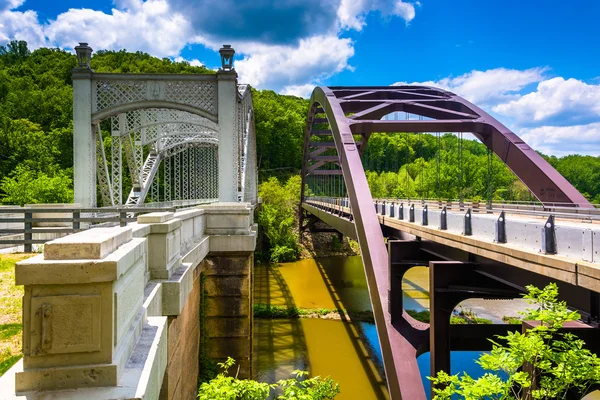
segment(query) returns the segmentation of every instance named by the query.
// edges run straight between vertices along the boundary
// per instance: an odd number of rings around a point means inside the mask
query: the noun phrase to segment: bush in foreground
[[[308,372],[295,370],[293,379],[281,380],[275,384],[262,383],[252,380],[241,380],[228,375],[228,370],[234,365],[235,361],[230,356],[226,362],[217,364],[225,371],[215,378],[200,386],[198,396],[199,400],[261,400],[269,398],[271,391],[280,393],[275,399],[282,400],[323,400],[332,399],[340,392],[339,385],[329,377],[324,379],[317,376],[312,378],[304,379]]]
[[[441,372],[434,378],[429,379],[437,386],[434,390],[436,400],[455,399],[456,395],[467,400],[476,399],[563,399],[586,394],[594,384],[600,384],[600,359],[584,347],[585,343],[574,334],[558,332],[566,322],[579,320],[580,316],[577,312],[569,310],[565,302],[558,301],[558,286],[553,283],[542,289],[531,286],[527,287],[528,293],[523,297],[539,307],[522,313],[525,321],[539,321],[539,325],[523,332],[510,332],[505,336],[498,336],[499,342],[493,341],[492,352],[482,355],[477,362],[484,370],[492,371],[475,380],[467,374],[449,375],[445,372]]]

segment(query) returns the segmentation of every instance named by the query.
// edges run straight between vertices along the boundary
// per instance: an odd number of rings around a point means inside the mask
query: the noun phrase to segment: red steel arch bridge
[[[450,325],[449,321],[453,308],[466,298],[518,298],[528,284],[544,285],[552,281],[558,282],[562,297],[585,318],[576,328],[594,350],[598,351],[597,329],[600,305],[600,212],[545,160],[514,133],[482,109],[453,93],[433,87],[417,86],[395,86],[391,87],[316,87],[310,100],[305,136],[302,172],[301,229],[309,227],[308,219],[321,221],[359,243],[381,347],[389,392],[392,399],[426,399],[416,359],[419,354],[430,351],[432,376],[441,370],[450,371],[450,350],[487,350],[490,345],[486,339],[496,333],[506,333],[508,325]],[[401,133],[457,133],[461,144],[463,133],[470,133],[488,148],[488,161],[497,156],[523,183],[537,201],[531,204],[494,204],[488,187],[488,204],[468,202],[460,195],[458,201],[414,199],[372,199],[361,157],[372,133]],[[407,270],[418,265],[429,265],[431,324],[420,323],[410,317],[402,308],[402,277]],[[463,185],[462,177],[457,177],[457,185]],[[400,113],[404,119],[393,118]]]

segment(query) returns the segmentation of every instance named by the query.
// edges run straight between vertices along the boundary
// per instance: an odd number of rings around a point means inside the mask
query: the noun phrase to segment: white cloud
[[[525,70],[520,70],[501,68],[497,68],[484,71],[479,71],[475,70],[457,77],[448,77],[437,81],[415,82],[409,83],[412,85],[422,85],[438,87],[455,93],[478,105],[483,107],[491,105],[495,105],[501,102],[519,98],[519,92],[528,85],[542,81],[547,68],[533,68]],[[408,84],[405,82],[398,82],[393,85],[403,85]]]
[[[129,0],[118,3],[129,7],[125,10],[113,9],[110,14],[88,9],[71,9],[59,15],[44,28],[44,32],[51,42],[61,47],[71,48],[81,41],[86,41],[96,49],[109,49],[113,50],[126,49],[133,51],[144,51],[160,57],[177,56],[185,45],[191,33],[191,26],[183,16],[171,10],[166,0],[148,0],[144,2],[137,0]]]
[[[280,93],[286,95],[291,95],[304,98],[310,98],[314,88],[318,85],[309,83],[310,84],[296,85],[291,85],[283,87]]]
[[[600,85],[589,84],[575,79],[565,79],[561,77],[545,78],[548,68],[533,68],[525,70],[499,68],[485,71],[473,71],[455,78],[450,77],[435,81],[409,83],[415,84],[440,87],[462,96],[491,113],[499,120],[516,133],[533,148],[544,153],[561,156],[574,153],[594,155],[600,155]]]
[[[201,66],[205,66],[205,64],[201,62],[201,61],[197,59],[193,59],[189,60],[184,58],[180,56],[175,58],[174,61],[179,62],[186,62],[190,64],[192,66],[200,67]]]
[[[520,137],[533,148],[544,153],[560,156],[576,153],[596,156],[600,156],[600,122],[597,122],[584,125],[564,126],[543,126],[532,128],[525,128],[520,130]]]
[[[0,0],[0,10],[10,10],[15,9],[21,6],[25,1],[26,0]]]
[[[384,16],[397,16],[403,18],[407,24],[414,19],[416,14],[415,9],[415,4],[419,5],[419,2],[414,3],[405,2],[401,0],[392,1],[380,0],[342,0],[337,11],[337,15],[339,24],[342,29],[353,29],[359,31],[366,25],[366,16],[373,11],[378,11]]]
[[[540,82],[536,90],[509,102],[496,105],[493,110],[498,113],[512,117],[521,123],[526,124],[552,123],[560,125],[585,123],[591,120],[600,120],[600,85],[591,85],[573,78],[567,79],[557,77]]]
[[[30,10],[22,12],[18,11],[11,11],[11,9],[19,6],[22,2],[11,0],[4,4],[5,8],[4,11],[0,3],[0,45],[13,40],[26,40],[30,48],[35,48],[48,45],[42,27],[38,22],[38,17],[36,12]]]
[[[280,87],[292,85],[303,85],[309,82],[325,78],[349,68],[348,59],[354,55],[354,48],[350,39],[337,37],[338,36],[316,36],[300,40],[298,46],[269,46],[257,44],[250,44],[246,46],[247,55],[242,59],[236,62],[236,69],[239,73],[241,82],[248,83],[258,87]]]

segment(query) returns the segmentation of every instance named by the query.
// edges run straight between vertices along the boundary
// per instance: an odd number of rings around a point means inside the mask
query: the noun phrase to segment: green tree
[[[267,252],[271,261],[277,262],[292,261],[297,259],[299,250],[297,234],[295,230],[297,222],[296,218],[300,192],[301,181],[300,176],[297,175],[290,178],[283,186],[277,178],[273,177],[259,186],[259,196],[264,201],[258,213],[258,223],[267,241]]]
[[[577,312],[569,310],[565,302],[558,300],[558,287],[554,282],[542,289],[531,286],[527,286],[528,294],[523,296],[538,307],[522,313],[525,321],[539,321],[539,324],[523,332],[511,332],[504,336],[498,336],[498,341],[492,340],[493,348],[490,353],[482,355],[477,362],[484,369],[490,371],[476,380],[467,374],[449,375],[445,372],[441,372],[434,378],[430,378],[434,386],[435,399],[449,399],[456,395],[468,400],[483,399],[556,399],[565,398],[569,393],[583,395],[589,391],[592,385],[600,383],[600,359],[584,347],[585,343],[575,335],[558,331],[566,322],[579,320],[580,316]]]
[[[5,204],[18,205],[42,203],[73,203],[73,184],[70,170],[58,172],[51,177],[43,172],[37,172],[26,167],[22,166],[17,166],[14,172],[9,176],[4,177],[0,182],[0,189],[4,194],[0,201]]]

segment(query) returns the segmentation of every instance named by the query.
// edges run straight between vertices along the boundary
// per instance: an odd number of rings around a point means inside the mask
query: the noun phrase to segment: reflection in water
[[[340,383],[341,393],[336,399],[388,399],[386,385],[377,367],[370,356],[371,347],[360,338],[360,324],[318,319],[271,320],[255,319],[255,346],[258,370],[258,380],[270,382],[288,378],[294,369],[308,370],[311,376],[319,375],[323,377],[329,376]],[[298,331],[302,332],[302,340],[289,337]],[[361,350],[357,353],[356,348],[357,338]],[[348,329],[354,332],[353,336],[348,334]],[[293,325],[298,325],[300,329],[295,329]],[[303,340],[304,345],[298,345]]]
[[[325,308],[332,309],[343,308],[353,311],[360,311],[371,310],[367,286],[360,256],[351,257],[333,257],[317,259],[308,259],[295,262],[269,266],[260,265],[255,268],[257,279],[255,287],[255,304],[288,305],[288,298],[292,298],[295,306],[302,308]],[[269,270],[276,274],[270,278],[270,282],[266,281]]]
[[[405,309],[420,311],[429,309],[429,273],[427,267],[413,267],[406,272],[403,278],[402,284],[403,296],[403,304]]]
[[[259,380],[271,382],[287,378],[294,369],[308,370],[311,375],[330,376],[340,383],[342,393],[336,399],[384,399],[388,398],[383,372],[381,368],[381,353],[374,324],[314,319],[272,320],[255,319],[255,356],[257,376]],[[333,257],[316,260],[305,260],[295,263],[267,266],[257,266],[255,270],[255,303],[292,307],[342,309],[360,311],[371,310],[367,287],[360,257]]]
[[[451,355],[451,373],[454,374],[465,372],[473,378],[477,378],[483,375],[486,371],[477,364],[475,362],[479,357],[482,352],[470,351],[453,351]],[[428,399],[431,399],[430,386],[430,381],[426,378],[429,376],[430,366],[430,353],[426,352],[417,358],[418,365],[420,370],[423,384]]]

